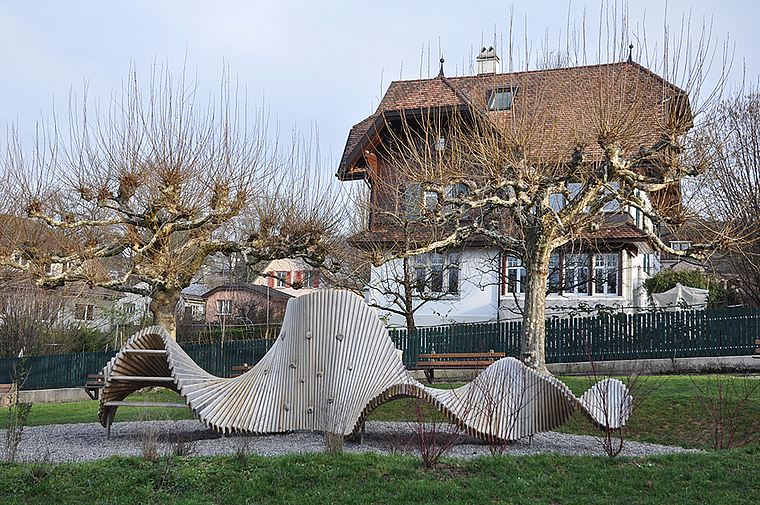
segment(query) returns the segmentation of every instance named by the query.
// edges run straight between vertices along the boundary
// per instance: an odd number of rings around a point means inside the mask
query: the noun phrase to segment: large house
[[[498,58],[493,50],[484,50],[478,58],[478,75],[445,78],[443,70],[435,78],[392,82],[374,114],[352,127],[336,175],[342,181],[363,181],[370,187],[370,209],[366,231],[352,238],[359,247],[391,248],[400,245],[399,227],[385,218],[387,209],[406,206],[407,215],[421,212],[408,205],[413,186],[402,181],[389,146],[403,137],[400,130],[419,131],[424,117],[453,113],[486,116],[496,129],[520,121],[519,113],[530,109],[537,93],[551,98],[552,109],[544,125],[564,145],[585,142],[591,155],[601,152],[594,139],[582,138],[590,120],[587,112],[601,93],[598,88],[602,75],[623,74],[642,102],[651,103],[651,116],[641,120],[641,141],[650,142],[657,136],[656,126],[677,112],[680,118],[689,104],[684,92],[630,59],[622,63],[499,74]],[[547,306],[547,316],[602,309],[634,311],[645,308],[649,304],[642,282],[661,268],[658,249],[643,230],[652,230],[652,224],[640,210],[611,203],[602,210],[604,226],[584,232],[582,238],[554,251],[551,260]],[[521,319],[526,273],[519,259],[505,254],[477,234],[457,249],[438,251],[407,259],[406,274],[421,280],[415,288],[429,299],[414,315],[416,326],[429,326],[457,322],[477,322]],[[395,302],[387,283],[404,276],[402,260],[393,260],[380,267],[373,267],[365,296],[374,306],[389,307]],[[678,207],[680,189],[675,187],[654,195],[639,194],[640,199],[656,198],[662,206]],[[391,325],[405,326],[403,316],[388,310],[384,315]],[[436,204],[436,194],[416,194],[423,207]],[[441,135],[427,149],[445,151],[448,140]],[[658,171],[658,166],[648,165],[642,169]],[[573,182],[568,182],[568,192],[573,193]]]

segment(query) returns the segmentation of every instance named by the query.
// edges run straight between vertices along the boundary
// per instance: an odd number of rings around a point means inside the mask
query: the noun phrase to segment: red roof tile
[[[652,143],[659,138],[666,115],[668,98],[685,92],[635,62],[620,63],[501,74],[478,75],[447,78],[440,75],[431,79],[392,82],[374,114],[357,125],[351,130],[337,175],[343,180],[355,179],[351,175],[353,167],[361,158],[362,149],[383,126],[383,114],[439,107],[466,107],[476,114],[484,114],[503,130],[524,128],[526,120],[533,121],[532,128],[542,132],[545,144],[538,147],[544,154],[569,154],[575,146],[585,145],[589,156],[601,155],[597,140],[599,115],[595,111],[612,110],[609,121],[625,121],[638,132],[633,145],[622,147],[637,150],[643,141]],[[493,89],[507,86],[517,87],[514,108],[506,111],[487,111],[487,102]]]

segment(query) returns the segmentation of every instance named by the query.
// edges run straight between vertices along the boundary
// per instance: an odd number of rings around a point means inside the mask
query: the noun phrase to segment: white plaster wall
[[[459,294],[448,296],[444,299],[426,302],[415,314],[415,325],[420,326],[435,326],[454,323],[481,322],[493,321],[497,319],[498,294],[497,287],[497,262],[491,259],[497,257],[496,251],[466,249],[461,252]],[[368,302],[374,302],[383,307],[393,306],[390,297],[383,297],[377,289],[378,283],[388,279],[399,278],[402,270],[402,260],[395,260],[381,267],[372,267],[371,278],[366,294]],[[406,326],[404,317],[379,308],[377,313],[387,321],[390,326]],[[400,286],[397,292],[402,292]]]

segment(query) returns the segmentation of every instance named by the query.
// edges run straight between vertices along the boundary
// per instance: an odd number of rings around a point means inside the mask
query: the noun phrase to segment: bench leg
[[[434,380],[434,369],[430,368],[431,369],[425,369],[424,372],[427,380],[429,384],[432,384]]]
[[[111,426],[113,422],[115,415],[116,408],[112,407],[111,407],[107,415],[106,422],[107,436],[107,440],[110,440],[110,436]]]

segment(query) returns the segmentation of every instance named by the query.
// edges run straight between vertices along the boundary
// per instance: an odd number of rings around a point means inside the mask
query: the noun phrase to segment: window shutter
[[[292,283],[292,273],[291,271],[287,271],[286,274],[286,281],[288,284]]]
[[[274,271],[270,271],[267,273],[271,276],[268,277],[268,287],[273,288],[274,286],[275,280],[273,276],[275,275],[275,272]]]
[[[313,286],[314,288],[318,288],[319,286],[319,271],[315,270],[313,273]]]
[[[303,271],[296,271],[295,280],[297,282],[303,282]]]

